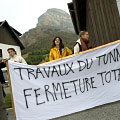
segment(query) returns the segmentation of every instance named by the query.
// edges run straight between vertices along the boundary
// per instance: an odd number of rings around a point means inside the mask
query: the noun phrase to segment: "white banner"
[[[85,53],[70,57],[57,61],[49,63],[43,66],[39,66],[27,65],[13,62],[9,61],[9,67],[12,87],[16,116],[17,120],[43,120],[50,119],[62,116],[81,111],[101,105],[108,103],[114,102],[120,100],[120,42],[114,43],[105,47],[101,48]]]

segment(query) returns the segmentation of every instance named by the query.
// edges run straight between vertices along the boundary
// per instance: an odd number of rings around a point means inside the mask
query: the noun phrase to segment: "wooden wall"
[[[9,43],[9,45],[14,45],[18,46],[18,44],[15,37],[13,37],[15,36],[11,34],[9,30],[10,29],[6,29],[8,28],[2,26],[1,28],[0,26],[0,43],[7,44]]]
[[[75,13],[75,17],[77,24],[78,31],[82,30],[80,29],[85,30],[86,28],[86,0],[73,0],[73,4],[74,8],[73,6]]]
[[[120,39],[120,18],[117,5],[116,0],[86,0],[86,28],[88,31],[90,36],[90,40],[93,46],[94,47],[108,43],[116,40]]]

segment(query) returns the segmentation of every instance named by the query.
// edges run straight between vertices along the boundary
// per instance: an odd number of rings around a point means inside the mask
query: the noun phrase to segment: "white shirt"
[[[79,53],[80,50],[78,49],[80,49],[78,44],[77,43],[74,47],[74,54]],[[75,42],[80,43],[81,46],[81,44],[80,39],[79,39]]]
[[[22,64],[27,64],[23,57],[21,56],[14,55],[13,57],[10,57],[10,60],[15,62],[24,63]]]

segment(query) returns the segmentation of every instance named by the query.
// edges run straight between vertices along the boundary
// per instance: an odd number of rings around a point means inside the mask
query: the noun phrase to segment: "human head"
[[[62,43],[62,39],[59,37],[55,37],[53,41],[52,48],[56,46],[57,45],[59,45],[60,48],[64,48],[64,44]]]
[[[80,37],[81,38],[88,40],[89,38],[89,36],[88,31],[87,31],[83,30],[85,31],[80,31],[80,35],[79,33]]]
[[[16,53],[15,49],[13,48],[8,48],[7,50],[10,56],[13,57]]]

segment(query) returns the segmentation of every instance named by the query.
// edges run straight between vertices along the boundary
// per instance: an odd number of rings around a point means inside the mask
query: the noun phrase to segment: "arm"
[[[54,58],[52,50],[51,49],[49,56],[49,61],[55,60],[54,59]]]
[[[68,48],[66,46],[67,51],[67,55],[72,55],[72,51]]]
[[[74,54],[79,53],[79,45],[77,43],[74,47]]]
[[[27,64],[27,63],[21,55],[20,58],[20,63]]]

